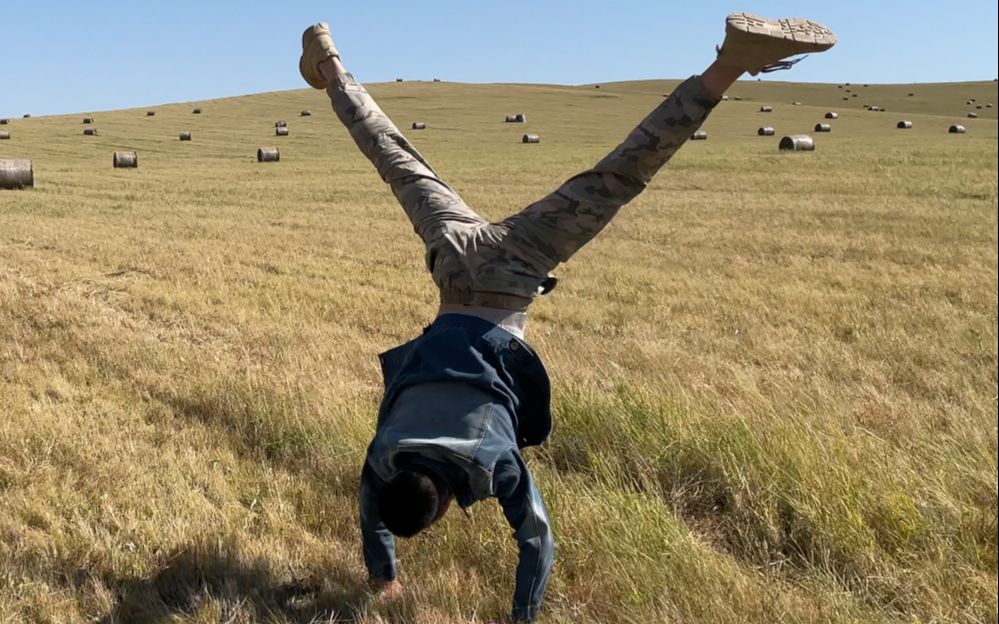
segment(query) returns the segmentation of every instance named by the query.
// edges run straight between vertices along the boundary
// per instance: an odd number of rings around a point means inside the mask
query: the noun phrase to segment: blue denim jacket
[[[532,621],[541,605],[553,557],[554,546],[548,514],[519,449],[543,442],[551,428],[549,379],[541,361],[528,345],[505,330],[479,318],[456,313],[439,316],[421,337],[380,355],[385,387],[374,438],[369,446],[361,481],[360,516],[365,562],[370,574],[385,581],[396,578],[394,536],[382,525],[378,513],[377,496],[384,482],[405,466],[418,463],[437,471],[453,489],[457,503],[465,508],[484,498],[497,497],[520,548],[512,613],[516,621]]]

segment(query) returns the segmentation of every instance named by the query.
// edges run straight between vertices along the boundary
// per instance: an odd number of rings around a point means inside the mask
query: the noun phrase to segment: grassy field
[[[930,85],[830,85],[744,82],[706,123],[709,140],[690,144],[600,237],[559,270],[560,288],[534,304],[527,337],[546,361],[554,383],[555,431],[546,446],[526,453],[553,516],[558,550],[543,623],[997,622],[997,109],[967,120],[965,101],[998,102],[996,82]],[[381,388],[376,354],[418,334],[434,314],[436,292],[424,271],[421,246],[394,199],[336,121],[322,93],[304,90],[201,102],[95,114],[99,136],[84,138],[80,115],[12,120],[0,156],[34,160],[35,189],[0,192],[0,622],[335,622],[430,624],[487,621],[508,611],[517,549],[497,504],[478,504],[470,519],[454,512],[424,536],[399,544],[405,600],[389,604],[365,592],[354,495]],[[541,196],[613,147],[677,82],[652,81],[576,87],[405,82],[370,86],[370,91],[401,127],[424,120],[428,130],[407,133],[444,178],[487,218],[501,218]],[[810,131],[828,109],[841,113],[814,153],[778,154],[780,135]],[[112,170],[112,150],[137,149],[139,170]],[[280,145],[281,163],[256,164],[256,148]],[[527,126],[502,123],[506,113],[527,113]],[[272,136],[277,119],[289,121],[290,137]],[[542,135],[539,145],[521,145],[525,130]],[[775,126],[777,137],[756,137],[761,125]],[[967,135],[947,134],[951,123],[964,123]]]

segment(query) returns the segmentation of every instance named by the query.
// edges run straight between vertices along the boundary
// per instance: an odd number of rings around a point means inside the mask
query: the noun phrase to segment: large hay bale
[[[948,133],[961,134],[966,132],[965,126],[956,124],[949,127]]]
[[[0,125],[8,125],[9,123],[9,119],[5,118],[0,118]]]
[[[0,131],[0,140],[8,140],[12,137],[9,131]]]
[[[92,124],[94,120],[93,117],[84,117],[82,121],[83,124]]]
[[[759,112],[763,112],[768,113],[773,111],[773,110],[772,106],[769,106],[765,105],[760,107]]]
[[[973,119],[978,117],[978,115],[976,113],[972,112],[968,112],[967,115],[968,118],[972,118]]]
[[[300,117],[307,117],[312,115],[311,111],[309,110],[302,110],[300,113]]]
[[[528,143],[532,144],[540,142],[540,136],[536,134],[524,134],[522,138],[522,143],[528,144]]]
[[[275,127],[275,136],[283,137],[289,135],[289,128],[286,126]]]
[[[706,131],[701,130],[697,130],[690,138],[690,140],[707,140],[708,136]]]
[[[515,119],[517,123],[526,123],[526,115],[521,113],[515,115]]]
[[[192,133],[188,131],[184,131],[186,132],[180,132],[179,135],[179,140],[182,141],[191,141],[192,139]]]
[[[194,110],[193,108],[192,114],[200,114],[202,113],[202,109],[200,108],[195,108]]]
[[[137,153],[134,151],[115,151],[113,154],[113,168],[137,168],[138,162]]]
[[[275,122],[274,127],[277,128],[282,127],[286,127],[287,125],[286,121],[282,120],[279,120]]]
[[[912,129],[912,122],[908,120],[901,120],[897,122],[896,128],[901,129]]]
[[[773,136],[775,133],[775,129],[772,127],[760,127],[757,132],[758,136]]]
[[[814,140],[809,135],[791,135],[782,137],[779,143],[779,150],[784,151],[814,151],[815,147]]]
[[[278,162],[280,159],[280,153],[278,147],[262,147],[257,149],[257,162]]]
[[[147,111],[146,114],[147,117],[151,117],[156,115],[156,112],[154,111]]]
[[[96,136],[97,134],[97,129],[95,128],[85,128],[83,131],[83,135],[88,136]]]
[[[823,132],[827,133],[831,131],[831,125],[827,124],[819,123],[814,126],[814,131],[818,133]]]
[[[31,160],[15,160],[0,159],[0,189],[7,189],[12,190],[33,187],[33,169]]]
[[[421,130],[426,128],[426,126],[425,122],[413,122],[410,127],[414,130]]]
[[[828,119],[838,119],[838,113],[833,111],[830,111],[825,113],[825,118]]]

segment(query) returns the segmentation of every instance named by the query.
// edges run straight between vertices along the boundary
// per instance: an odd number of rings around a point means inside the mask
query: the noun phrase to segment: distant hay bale
[[[83,135],[88,136],[96,136],[97,134],[97,129],[95,128],[85,128],[83,131]]]
[[[725,95],[724,94],[721,98],[722,101],[727,101],[729,100],[729,96]]]
[[[983,106],[981,105],[976,105],[976,109],[979,110],[983,109]]]
[[[976,113],[972,112],[968,112],[967,115],[967,117],[973,119],[978,117],[978,115]]]
[[[156,115],[156,112],[154,111],[147,111],[146,114],[147,117],[151,117]]]
[[[914,97],[916,93],[910,92],[906,95],[909,97]]]
[[[897,129],[911,129],[913,125],[911,121],[907,120],[901,120],[897,122]]]
[[[818,133],[826,133],[831,132],[831,125],[827,124],[819,123],[814,126],[814,131]]]
[[[948,131],[950,133],[957,134],[961,134],[966,132],[966,128],[962,125],[955,124],[950,127]]]
[[[875,105],[872,105],[868,107],[868,109],[869,111],[876,112],[881,110],[879,106]]]
[[[137,168],[138,162],[137,153],[134,151],[115,151],[113,154],[113,168]]]
[[[289,135],[289,128],[286,126],[280,126],[275,128],[275,136],[283,137]]]
[[[772,127],[760,127],[757,132],[758,136],[773,136],[775,133],[775,129]]]
[[[800,135],[791,135],[782,137],[779,143],[779,151],[814,151],[815,147],[814,140],[808,135]]]
[[[9,119],[5,118],[0,118],[0,125],[8,125],[9,123]]]
[[[414,130],[421,130],[426,128],[426,126],[425,122],[413,122],[410,127]]]
[[[16,159],[12,160],[0,159],[0,189],[4,189],[13,190],[33,187],[33,167],[31,160],[22,160]]]
[[[540,143],[540,136],[536,134],[524,134],[522,138],[522,143],[526,144],[530,143],[531,144]]]
[[[991,103],[986,103],[985,106],[985,108],[989,109],[993,108],[993,104]]]
[[[854,93],[851,97],[856,98],[858,97],[858,94]]]
[[[690,140],[707,140],[708,135],[705,131],[701,130],[697,130],[690,138]]]
[[[303,110],[299,113],[301,117],[308,117],[312,115],[312,114],[310,110]]]
[[[23,118],[26,119],[30,118],[33,116],[29,113],[27,113],[23,115]]]
[[[844,101],[848,101],[850,98],[847,96],[845,96],[841,99]]]
[[[192,139],[192,133],[188,131],[184,131],[186,132],[180,132],[179,135],[179,140],[182,141],[191,141]]]
[[[773,110],[772,106],[769,106],[765,105],[760,107],[759,112],[761,112],[768,113],[773,111]]]
[[[852,91],[851,89],[847,89],[845,90],[847,93],[851,93]]]
[[[525,114],[520,113],[515,115],[515,121],[518,123],[526,123],[527,119]]]
[[[733,100],[737,101],[741,101],[743,98],[740,96],[733,96]]]
[[[0,131],[0,140],[10,140],[11,136],[10,132],[8,131]]]
[[[825,118],[828,119],[838,119],[839,116],[837,112],[831,111],[825,113]]]
[[[869,84],[865,84],[867,83],[863,84],[863,87],[869,87]]]
[[[278,147],[262,147],[257,149],[257,162],[278,162],[280,159],[280,153]]]
[[[200,108],[195,108],[194,110],[193,108],[192,114],[200,114],[202,113],[202,109]]]
[[[843,89],[843,85],[838,85],[836,86],[840,89]]]
[[[92,124],[94,120],[93,117],[84,117],[82,121],[83,124]]]
[[[851,86],[851,83],[847,82],[845,83],[843,83],[847,86]]]
[[[795,101],[791,103],[795,106],[799,106],[803,104],[799,101]]]
[[[597,84],[593,86],[595,87],[593,88],[600,89],[601,87],[601,85]]]
[[[439,78],[435,78],[434,77],[433,82],[437,83],[441,82],[441,79]]]
[[[282,127],[286,127],[287,125],[286,121],[282,120],[280,120],[275,122],[274,127],[277,128]]]
[[[396,78],[395,81],[399,83],[403,82],[403,78]]]
[[[516,115],[506,115],[505,119],[505,123],[516,123],[517,119]]]

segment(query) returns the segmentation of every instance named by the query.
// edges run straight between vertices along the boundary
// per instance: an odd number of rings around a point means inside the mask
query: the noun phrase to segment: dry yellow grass
[[[534,305],[527,337],[544,357],[555,383],[555,431],[547,446],[527,454],[556,523],[558,551],[544,622],[995,622],[997,605],[997,127],[994,108],[966,121],[964,100],[996,101],[996,84],[870,86],[870,99],[891,112],[868,113],[833,85],[740,83],[706,126],[710,140],[690,145],[599,238],[559,271],[560,289]],[[179,105],[95,114],[98,137],[82,137],[81,115],[12,121],[0,155],[33,158],[37,188],[0,196],[0,622],[483,622],[508,610],[516,548],[496,504],[478,505],[471,520],[453,512],[439,527],[400,546],[402,575],[411,595],[399,605],[367,597],[356,522],[356,481],[381,390],[376,354],[418,333],[434,312],[435,291],[422,266],[422,248],[394,200],[315,91],[296,91],[197,103]],[[429,128],[410,137],[468,203],[492,219],[518,209],[601,157],[676,83],[648,82],[582,87],[408,83],[372,86],[372,93],[402,128],[418,118]],[[831,108],[842,114],[813,154],[776,154],[780,135],[808,130]],[[138,171],[113,171],[110,152],[121,147],[139,151]],[[256,147],[278,144],[282,163],[253,163]],[[501,122],[515,111],[528,114],[527,127]],[[291,136],[273,137],[275,120],[288,119]],[[540,146],[518,143],[527,129],[543,136]],[[955,121],[969,126],[966,136],[945,133]],[[777,137],[756,137],[760,125],[775,125]],[[915,122],[909,132],[894,129],[902,117]]]

